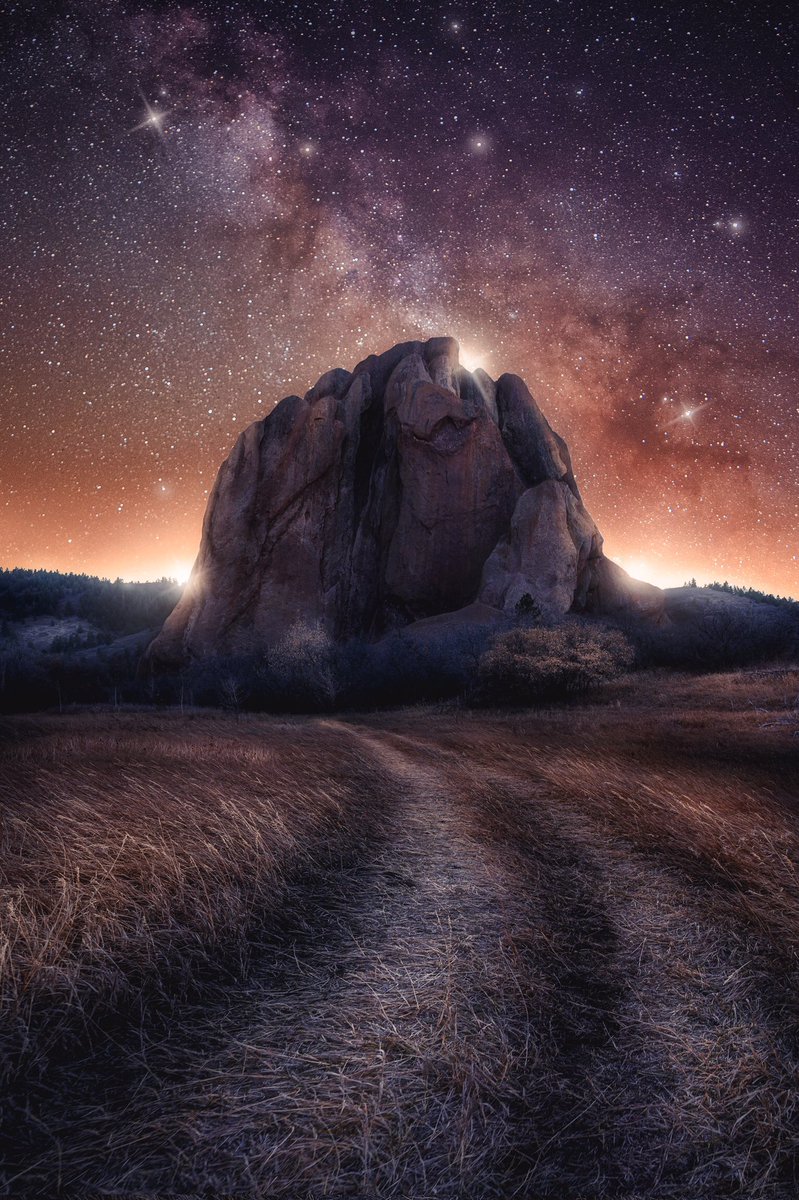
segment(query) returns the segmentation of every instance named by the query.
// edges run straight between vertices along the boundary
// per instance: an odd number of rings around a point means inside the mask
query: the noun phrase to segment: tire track
[[[107,1129],[109,1148],[90,1183],[106,1191],[314,1198],[436,1197],[440,1200],[551,1197],[706,1200],[753,1193],[791,1170],[797,1065],[776,1034],[763,1001],[764,980],[751,930],[716,920],[702,890],[667,864],[638,851],[553,790],[549,779],[478,764],[467,750],[332,720],[317,725],[357,744],[375,791],[377,835],[355,861],[330,862],[314,879],[295,881],[285,897],[289,918],[279,930],[265,929],[259,967],[246,985],[231,988],[226,1007],[189,1011],[165,1040],[147,1048],[150,1075],[122,1122]],[[795,1196],[793,1183],[767,1191],[772,1200]],[[762,1145],[762,1128],[779,1131],[778,1144]]]
[[[561,908],[560,937],[569,947],[570,968],[556,977],[556,994],[565,1006],[575,966],[596,981],[586,994],[591,1010],[589,1023],[604,1025],[608,1037],[586,1041],[580,1020],[558,1018],[554,1027],[562,1061],[552,1063],[552,1079],[567,1080],[567,1103],[550,1106],[551,1138],[537,1146],[535,1168],[523,1181],[537,1195],[558,1196],[571,1187],[584,1196],[628,1196],[631,1187],[641,1195],[716,1200],[723,1196],[762,1194],[785,1200],[796,1196],[797,1094],[799,1079],[792,987],[786,979],[781,1004],[774,1001],[781,973],[770,946],[728,900],[720,910],[713,878],[700,878],[651,846],[643,853],[581,807],[577,797],[553,789],[549,770],[536,780],[528,768],[521,779],[505,770],[491,771],[428,740],[389,735],[415,761],[446,771],[460,800],[462,819],[483,842],[518,853],[519,880],[531,872],[540,892],[542,873],[549,877],[543,893]],[[562,904],[574,890],[573,873],[585,875],[589,933],[568,928],[581,906]],[[592,941],[590,926],[601,913],[613,933]],[[549,971],[558,957],[549,953],[540,963]]]
[[[330,940],[313,916],[313,897],[304,899],[312,922],[298,954],[290,941],[236,995],[227,1014],[216,1013],[197,1036],[203,1053],[166,1043],[150,1058],[158,1088],[144,1097],[143,1111],[156,1103],[165,1116],[157,1130],[137,1130],[140,1160],[132,1175],[97,1179],[105,1188],[191,1192],[196,1189],[276,1196],[404,1196],[423,1179],[425,1195],[447,1197],[507,1195],[508,1163],[530,1137],[529,1125],[535,1116],[525,1089],[540,1051],[533,1038],[536,1011],[550,985],[537,978],[521,979],[518,943],[509,933],[528,921],[527,903],[501,859],[462,831],[459,813],[439,772],[421,768],[384,738],[337,723],[341,736],[356,739],[366,757],[394,779],[398,791],[389,834],[372,860],[359,865],[357,880],[330,872],[320,881],[319,910],[335,914],[336,938]]]

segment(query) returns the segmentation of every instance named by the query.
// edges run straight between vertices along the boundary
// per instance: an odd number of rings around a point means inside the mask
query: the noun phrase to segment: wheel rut
[[[159,1191],[171,1169],[170,1189],[190,1193],[196,1184],[190,1163],[202,1162],[204,1187],[218,1194],[241,1189],[243,1176],[255,1194],[265,1189],[271,1197],[314,1195],[319,1179],[336,1179],[340,1196],[401,1195],[407,1177],[428,1171],[432,1196],[467,1195],[470,1177],[485,1177],[490,1160],[513,1149],[496,1145],[497,1112],[519,1108],[518,1077],[532,1062],[530,1001],[518,978],[517,952],[507,931],[519,925],[523,902],[501,858],[466,834],[443,773],[420,765],[387,738],[340,722],[323,722],[358,743],[377,780],[389,778],[392,790],[384,834],[364,859],[337,869],[334,865],[286,900],[295,913],[289,935],[263,945],[258,968],[245,986],[232,989],[226,1008],[200,1020],[188,1045],[179,1034],[151,1050],[150,1076],[141,1093],[143,1113],[156,1103],[165,1116],[158,1128],[137,1129],[141,1149],[134,1177],[114,1180],[110,1161],[102,1169],[102,1185]]]
[[[752,963],[756,950],[739,930],[716,927],[701,898],[667,868],[612,839],[590,816],[556,795],[546,777],[478,763],[462,748],[331,719],[318,724],[357,745],[381,828],[353,862],[329,863],[313,878],[293,884],[284,900],[290,917],[277,933],[265,927],[257,968],[247,982],[231,987],[226,1005],[189,1013],[164,1042],[148,1048],[149,1075],[121,1121],[108,1131],[109,1152],[97,1166],[95,1184],[106,1191],[364,1200],[415,1195],[446,1200],[577,1196],[631,1198],[630,1178],[647,1179],[650,1197],[673,1196],[688,1172],[696,1200],[721,1196],[735,1174],[750,1169],[752,1133],[736,1106],[742,1075],[774,1053]],[[707,1110],[720,1131],[743,1129],[727,1159],[706,1156]],[[761,1097],[776,1113],[783,1097],[777,1088]],[[680,1107],[690,1120],[675,1131],[672,1114]],[[793,1064],[773,1071],[788,1080]],[[741,1063],[730,1067],[733,1042]],[[634,1130],[624,1114],[638,1112]]]

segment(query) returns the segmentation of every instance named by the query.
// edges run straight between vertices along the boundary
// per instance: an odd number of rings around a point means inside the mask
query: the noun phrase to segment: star
[[[664,429],[682,422],[687,422],[693,425],[695,422],[695,417],[706,408],[708,408],[711,402],[707,400],[698,405],[690,406],[685,407],[681,413],[665,424]]]
[[[472,152],[476,154],[485,154],[490,148],[490,142],[487,136],[481,133],[477,133],[470,138],[469,145]]]
[[[169,114],[169,110],[161,110],[152,107],[146,98],[142,97],[144,104],[145,112],[145,116],[137,125],[133,126],[130,132],[137,132],[145,129],[149,129],[154,132],[163,140],[163,126],[166,119]]]

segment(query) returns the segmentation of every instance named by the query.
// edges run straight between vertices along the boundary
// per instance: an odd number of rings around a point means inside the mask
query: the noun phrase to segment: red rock
[[[222,466],[208,504],[199,554],[189,586],[149,650],[152,662],[178,663],[197,656],[268,649],[297,620],[318,622],[335,638],[376,637],[389,630],[477,604],[471,611],[512,611],[523,594],[531,593],[545,611],[631,611],[651,617],[662,613],[662,592],[636,582],[602,555],[602,539],[580,500],[566,444],[552,430],[521,379],[504,374],[496,384],[482,371],[471,373],[459,365],[457,343],[449,337],[402,344],[358,364],[353,372],[330,370],[303,397],[286,397],[266,418],[245,430]]]
[[[501,540],[485,563],[479,594],[480,602],[513,613],[525,593],[535,599],[544,614],[551,617],[560,616],[575,608],[584,609],[593,586],[596,566],[601,557],[602,537],[581,502],[561,479],[547,479],[523,492],[516,506],[507,535]]]

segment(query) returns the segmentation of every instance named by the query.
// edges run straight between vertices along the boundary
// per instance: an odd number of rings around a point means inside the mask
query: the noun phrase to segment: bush
[[[453,628],[443,627],[420,638],[400,630],[375,643],[353,640],[341,649],[340,667],[344,684],[343,697],[346,704],[356,707],[387,707],[424,702],[434,702],[461,696],[473,685],[479,661],[493,632],[488,626],[477,623]]]
[[[719,671],[740,669],[780,661],[794,661],[799,653],[799,622],[791,611],[763,603],[739,609],[719,607],[660,627],[632,621],[624,626],[635,645],[640,663],[647,666],[704,671]]]
[[[538,699],[559,698],[597,686],[629,670],[634,665],[635,655],[631,642],[619,631],[602,625],[579,621],[569,621],[553,627],[515,629],[498,637],[480,660],[478,671],[479,698],[492,703],[525,703]]]
[[[536,599],[529,592],[523,594],[515,606],[515,614],[518,619],[533,623],[541,623],[544,619],[544,613]]]
[[[337,648],[321,625],[301,621],[296,623],[268,653],[267,669],[276,698],[282,698],[289,707],[314,710],[334,708],[341,687]]]

